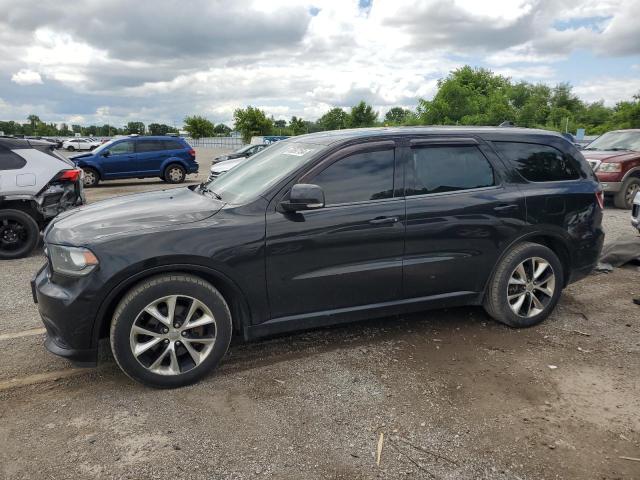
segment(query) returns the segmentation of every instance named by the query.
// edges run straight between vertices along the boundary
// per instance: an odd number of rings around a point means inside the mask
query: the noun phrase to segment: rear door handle
[[[519,209],[519,206],[516,204],[502,204],[495,207],[494,206],[494,211],[499,212],[507,212],[514,211]]]
[[[377,217],[369,221],[370,224],[378,225],[383,224],[390,224],[397,223],[400,219],[396,216],[392,217],[388,217],[380,216],[382,217]]]

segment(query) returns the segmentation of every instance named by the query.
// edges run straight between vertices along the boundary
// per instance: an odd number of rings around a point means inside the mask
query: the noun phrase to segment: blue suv
[[[84,172],[84,186],[89,187],[95,186],[102,180],[112,180],[117,179],[158,177],[169,183],[183,183],[187,174],[198,173],[199,166],[196,160],[195,150],[182,138],[169,136],[132,136],[112,140],[102,145],[91,152],[75,156],[71,158]]]

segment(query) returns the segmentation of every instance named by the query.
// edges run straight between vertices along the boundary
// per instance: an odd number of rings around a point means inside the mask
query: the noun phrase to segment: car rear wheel
[[[83,168],[84,174],[83,183],[85,187],[93,187],[99,184],[100,178],[99,173],[95,169],[87,167],[88,168]]]
[[[184,182],[186,175],[185,168],[178,164],[171,164],[165,169],[164,180],[169,183],[180,183]]]
[[[563,275],[562,266],[558,258],[552,250],[545,246],[529,242],[516,245],[500,262],[490,280],[485,294],[484,308],[491,317],[514,328],[530,327],[543,321],[553,310],[560,296],[563,284]]]
[[[131,378],[149,386],[160,388],[173,388],[195,383],[210,371],[221,361],[231,341],[232,327],[230,311],[222,295],[209,283],[197,277],[185,274],[166,274],[153,277],[140,283],[126,294],[117,307],[113,317],[110,334],[112,351],[119,366]]]
[[[625,209],[631,209],[633,205],[633,201],[637,193],[640,192],[640,178],[636,177],[630,177],[624,181],[622,186],[619,192],[614,195],[614,203],[615,207]]]
[[[36,221],[28,214],[20,210],[7,209],[5,210],[0,210],[0,259],[13,259],[25,257],[31,253],[39,242],[40,230]]]

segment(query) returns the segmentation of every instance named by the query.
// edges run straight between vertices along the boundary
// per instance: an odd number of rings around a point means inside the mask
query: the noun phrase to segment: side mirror
[[[280,205],[283,210],[287,212],[294,212],[304,210],[310,210],[322,208],[324,207],[325,203],[324,191],[318,185],[310,184],[295,184],[291,189],[288,199],[281,202]]]
[[[104,157],[106,157],[110,156],[110,152],[111,151],[107,150],[106,151],[102,153],[103,158]]]

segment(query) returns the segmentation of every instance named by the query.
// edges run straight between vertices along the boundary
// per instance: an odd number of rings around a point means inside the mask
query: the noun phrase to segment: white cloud
[[[602,77],[596,79],[585,81],[578,84],[574,87],[575,93],[585,100],[591,102],[604,100],[605,104],[611,106],[620,101],[631,99],[633,95],[640,93],[640,78],[636,77],[620,78]]]
[[[43,84],[42,79],[40,74],[36,71],[31,70],[27,69],[22,69],[11,76],[11,81],[19,85],[26,85]]]

